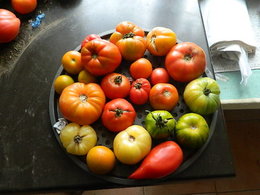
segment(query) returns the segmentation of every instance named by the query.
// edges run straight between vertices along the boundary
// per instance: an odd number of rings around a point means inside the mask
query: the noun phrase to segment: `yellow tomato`
[[[59,94],[62,94],[60,93],[64,90],[63,89],[70,85],[74,83],[74,80],[72,79],[73,78],[67,75],[61,75],[57,77],[54,82],[54,87],[55,91]]]
[[[96,144],[97,140],[97,136],[95,131],[91,126],[87,125],[81,126],[75,123],[70,123],[64,127],[61,131],[60,135],[60,139],[67,152],[76,155],[86,155],[92,147],[93,148]]]
[[[81,63],[81,53],[73,50],[74,51],[69,51],[64,54],[62,58],[62,64],[64,68],[66,71],[67,72],[71,74],[77,74],[83,69],[83,65]]]
[[[86,70],[82,70],[79,74],[78,77],[78,81],[82,83],[88,84],[89,83],[95,83],[96,81],[96,77],[87,71]]]
[[[152,142],[151,137],[147,130],[142,127],[142,126],[137,125],[133,125],[117,134],[115,138],[114,139],[113,146],[114,152],[116,156],[119,161],[125,164],[129,164],[130,165],[135,164],[142,160],[150,151]]]

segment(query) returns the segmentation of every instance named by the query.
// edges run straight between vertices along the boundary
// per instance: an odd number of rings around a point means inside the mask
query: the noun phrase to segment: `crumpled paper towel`
[[[250,66],[248,63],[248,53],[254,53],[256,49],[255,43],[256,43],[249,16],[245,0],[202,0],[201,3],[202,14],[209,45],[212,56],[217,56],[228,60],[225,64],[221,61],[222,62],[221,66],[229,66],[228,63],[231,60],[237,62],[239,66],[241,74],[241,84],[246,85],[248,79],[252,73]],[[213,60],[218,58],[212,58],[213,66],[219,62]]]

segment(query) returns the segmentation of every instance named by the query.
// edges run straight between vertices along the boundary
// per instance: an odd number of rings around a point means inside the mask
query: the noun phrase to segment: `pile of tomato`
[[[194,149],[200,148],[208,139],[209,129],[207,122],[203,116],[214,113],[218,108],[220,103],[219,96],[220,91],[217,82],[210,78],[200,76],[205,72],[206,64],[206,55],[202,48],[194,43],[188,42],[177,43],[177,36],[171,29],[163,27],[155,27],[146,34],[143,29],[131,22],[125,21],[118,24],[108,41],[95,34],[88,35],[82,42],[80,51],[67,51],[62,58],[62,64],[66,73],[55,78],[54,85],[55,90],[59,96],[59,110],[68,123],[61,131],[59,136],[62,144],[70,154],[86,157],[86,165],[89,170],[97,174],[106,174],[113,170],[117,161],[130,166],[140,163],[140,167],[135,170],[128,178],[133,179],[162,178],[174,172],[183,162],[183,148]],[[99,120],[105,129],[114,133],[113,148],[97,145],[97,134],[91,125]],[[171,113],[179,101],[181,95],[191,112],[183,115],[177,121]],[[148,111],[142,125],[134,124],[137,116],[135,107],[148,104],[151,106],[152,110]],[[155,68],[153,62],[144,57],[147,50],[152,56],[164,57],[164,66]],[[187,84],[182,95],[172,83],[171,80]],[[122,72],[118,71],[121,65],[131,75],[127,76]],[[161,140],[159,144],[153,147],[153,140]],[[129,66],[122,62],[123,60],[129,62]]]

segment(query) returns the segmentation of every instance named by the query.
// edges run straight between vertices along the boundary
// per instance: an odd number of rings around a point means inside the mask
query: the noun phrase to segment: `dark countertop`
[[[150,29],[156,26],[168,27],[174,30],[180,40],[195,42],[203,48],[209,57],[205,34],[197,1],[189,0],[177,0],[155,1],[145,0],[133,1],[127,0],[119,2],[115,0],[107,1],[77,0],[73,1],[65,0],[56,1],[48,0],[40,3],[34,13],[24,16],[17,15],[22,19],[21,33],[14,42],[0,45],[0,89],[1,93],[0,100],[0,132],[0,192],[67,190],[112,188],[121,186],[100,179],[85,172],[70,160],[60,147],[54,135],[49,118],[49,99],[50,91],[54,77],[60,65],[60,59],[65,52],[76,48],[87,34],[93,33],[97,34],[106,31],[114,29],[119,22],[126,20],[131,21],[146,29]],[[218,113],[218,118],[215,131],[206,149],[197,161],[184,171],[170,180],[190,179],[220,177],[233,176],[235,171],[232,162],[232,157],[228,143],[223,114],[221,108]],[[31,28],[29,20],[33,19],[40,11],[46,14],[46,18],[42,22],[41,26],[35,29]],[[10,8],[6,0],[2,8]],[[208,68],[212,70],[208,56]]]

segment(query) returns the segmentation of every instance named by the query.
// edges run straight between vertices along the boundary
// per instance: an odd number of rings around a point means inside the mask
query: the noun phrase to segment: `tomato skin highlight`
[[[161,178],[166,176],[172,173],[180,166],[183,161],[183,152],[181,148],[176,142],[172,141],[166,141],[154,147],[146,157],[136,171],[132,173],[129,177],[131,179],[146,179]]]
[[[205,72],[206,64],[206,55],[203,49],[194,43],[190,42],[183,42],[176,45],[170,50],[166,56],[165,61],[165,66],[170,76],[175,80],[181,82],[188,82],[199,77],[200,76]]]
[[[110,101],[106,103],[104,107],[103,112],[101,117],[103,125],[109,130],[113,132],[119,132],[125,129],[133,124],[136,116],[136,112],[134,108],[131,103],[126,100],[121,98],[117,98]]]
[[[0,9],[0,43],[7,43],[13,40],[17,37],[18,34],[20,29],[20,23],[21,25],[20,19],[16,17],[16,15],[8,10],[4,9]]]

